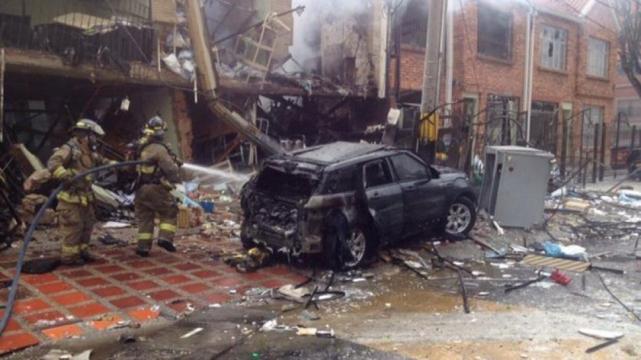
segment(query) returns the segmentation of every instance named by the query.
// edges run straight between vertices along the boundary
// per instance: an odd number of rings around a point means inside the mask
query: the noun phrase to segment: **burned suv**
[[[332,268],[350,268],[358,266],[379,246],[393,243],[426,230],[439,230],[455,236],[464,236],[473,228],[476,218],[476,198],[464,174],[448,169],[438,169],[427,165],[412,152],[373,144],[337,142],[268,158],[259,173],[243,187],[240,201],[245,215],[240,238],[246,248],[260,244],[295,255],[321,253]]]

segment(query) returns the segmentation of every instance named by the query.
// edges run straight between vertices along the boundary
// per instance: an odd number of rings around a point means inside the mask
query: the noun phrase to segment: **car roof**
[[[303,161],[326,165],[341,163],[379,152],[384,152],[388,149],[385,145],[364,143],[340,142],[336,142],[328,144],[322,145],[292,152],[291,155],[300,160]]]

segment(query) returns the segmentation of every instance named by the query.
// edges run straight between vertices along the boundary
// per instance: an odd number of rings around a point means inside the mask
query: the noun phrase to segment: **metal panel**
[[[554,157],[550,153],[536,149],[512,146],[487,147],[486,154],[486,172],[481,197],[481,206],[494,216],[497,221],[503,226],[528,228],[543,221],[544,202],[550,170],[550,160]]]

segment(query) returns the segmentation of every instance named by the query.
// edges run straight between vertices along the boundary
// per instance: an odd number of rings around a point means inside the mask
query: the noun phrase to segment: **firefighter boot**
[[[173,243],[170,241],[169,240],[160,238],[157,242],[158,246],[163,248],[164,249],[169,252],[176,252],[176,249]]]

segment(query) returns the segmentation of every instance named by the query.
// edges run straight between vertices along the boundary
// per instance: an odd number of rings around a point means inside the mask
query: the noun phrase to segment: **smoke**
[[[331,22],[341,18],[353,16],[365,13],[372,7],[372,0],[292,0],[293,7],[300,6],[305,6],[305,11],[299,16],[295,16],[294,21],[294,31],[293,44],[290,50],[293,57],[298,63],[303,65],[307,62],[320,56],[320,49],[321,25],[325,22]]]

